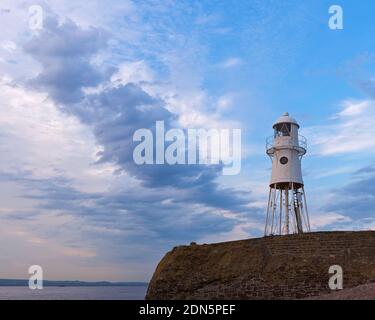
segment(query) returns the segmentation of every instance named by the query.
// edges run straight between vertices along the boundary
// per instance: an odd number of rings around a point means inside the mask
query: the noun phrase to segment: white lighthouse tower
[[[279,234],[301,233],[310,231],[310,226],[301,168],[301,160],[307,149],[306,138],[298,134],[299,124],[288,113],[284,113],[276,122],[273,126],[274,131],[274,135],[267,139],[267,153],[270,157],[272,161],[272,171],[265,227],[265,236]]]

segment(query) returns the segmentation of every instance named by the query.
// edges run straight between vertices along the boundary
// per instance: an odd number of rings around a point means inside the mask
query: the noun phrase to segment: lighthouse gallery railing
[[[285,147],[291,147],[295,149],[299,152],[300,155],[304,155],[306,153],[307,147],[307,140],[304,136],[300,135],[298,135],[298,144],[296,145],[291,141],[290,143],[285,145]],[[275,145],[275,136],[273,135],[266,139],[266,147],[267,153],[268,155],[272,155],[274,152],[276,146]]]

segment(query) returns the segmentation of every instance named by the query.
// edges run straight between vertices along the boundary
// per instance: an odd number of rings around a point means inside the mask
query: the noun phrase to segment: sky
[[[29,265],[42,265],[45,278],[57,280],[78,280],[148,281],[162,256],[174,247],[192,242],[208,243],[259,237],[263,234],[271,166],[270,160],[265,153],[265,139],[272,134],[272,123],[287,110],[298,122],[308,142],[308,151],[302,162],[303,173],[312,230],[375,230],[375,160],[375,41],[374,2],[370,0],[333,2],[322,0],[296,1],[249,0],[223,1],[148,0],[68,1],[0,0],[0,278],[27,278]],[[139,166],[133,162],[133,133],[140,128],[152,128],[158,120],[163,120],[167,128],[240,128],[242,132],[242,169],[238,175],[223,176],[218,165],[161,165]],[[329,7],[335,4],[343,8],[343,29],[334,30],[329,27]],[[39,30],[32,26],[35,15],[28,10],[35,5],[42,7],[43,25]]]

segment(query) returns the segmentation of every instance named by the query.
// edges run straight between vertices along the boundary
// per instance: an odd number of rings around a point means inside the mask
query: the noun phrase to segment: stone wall
[[[375,232],[369,231],[359,232],[322,232],[297,235],[277,236],[214,244],[195,245],[175,247],[172,251],[168,252],[159,264],[150,283],[146,299],[298,299],[330,292],[328,282],[330,275],[327,271],[331,265],[339,265],[343,268],[344,276],[344,287],[348,288],[358,285],[375,281]]]

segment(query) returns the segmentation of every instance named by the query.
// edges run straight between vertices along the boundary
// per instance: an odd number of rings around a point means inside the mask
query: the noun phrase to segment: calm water
[[[147,288],[146,286],[135,287],[129,286],[124,286],[120,287],[45,287],[41,290],[31,290],[27,287],[0,287],[0,300],[76,300],[144,300],[146,294]]]

